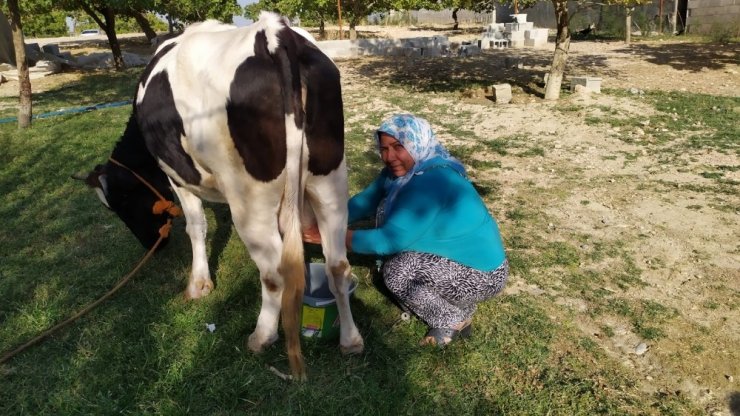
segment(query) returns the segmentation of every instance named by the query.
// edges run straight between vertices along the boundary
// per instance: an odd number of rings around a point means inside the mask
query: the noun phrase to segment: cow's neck
[[[145,140],[136,120],[135,114],[131,115],[123,135],[116,145],[111,155],[111,157],[142,177],[150,183],[160,192],[164,192],[168,193],[169,183],[166,174],[162,171],[157,162],[148,149],[146,145]]]

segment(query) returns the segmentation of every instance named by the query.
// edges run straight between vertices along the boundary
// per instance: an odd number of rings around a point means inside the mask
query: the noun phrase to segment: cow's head
[[[73,178],[82,180],[94,190],[103,204],[118,215],[146,249],[151,249],[160,237],[160,229],[173,217],[178,215],[176,208],[168,210],[161,198],[140,179],[127,169],[109,162],[104,165],[98,165],[88,174],[75,174]],[[163,186],[161,177],[145,179],[168,201],[173,201],[173,196],[168,186]],[[165,237],[158,248],[162,248],[166,243],[169,237]]]

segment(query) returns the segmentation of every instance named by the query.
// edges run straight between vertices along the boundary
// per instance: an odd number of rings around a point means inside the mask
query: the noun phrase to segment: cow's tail
[[[273,55],[281,72],[283,98],[285,106],[286,139],[287,149],[286,178],[281,219],[283,219],[283,250],[279,270],[284,279],[281,314],[289,361],[293,378],[301,381],[306,379],[306,371],[300,344],[300,316],[305,285],[305,273],[304,252],[301,231],[301,217],[304,189],[302,176],[303,166],[303,153],[305,136],[303,128],[305,116],[302,104],[301,85],[295,42],[291,30],[285,26],[278,34],[280,45]]]

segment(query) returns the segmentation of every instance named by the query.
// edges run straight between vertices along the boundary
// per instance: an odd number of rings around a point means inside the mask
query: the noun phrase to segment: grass
[[[686,397],[653,395],[639,390],[634,376],[571,323],[573,318],[555,310],[551,298],[522,294],[497,297],[481,305],[475,317],[475,336],[441,351],[415,345],[426,329],[420,322],[397,323],[399,311],[373,287],[370,270],[372,260],[354,255],[350,259],[360,283],[352,302],[354,317],[365,339],[366,351],[361,355],[343,358],[334,343],[303,342],[310,382],[303,384],[286,383],[265,369],[268,365],[287,370],[282,341],[259,356],[246,351],[245,342],[259,311],[259,281],[256,269],[229,222],[228,210],[224,206],[206,205],[209,224],[209,261],[217,288],[209,297],[197,302],[185,302],[181,297],[189,271],[189,245],[182,221],[176,224],[173,241],[114,297],[71,326],[0,367],[0,414],[66,415],[85,414],[187,414],[210,415],[253,414],[484,414],[489,415],[702,414]],[[36,121],[31,129],[20,131],[12,124],[0,125],[0,216],[3,226],[0,232],[0,350],[6,351],[66,317],[101,295],[132,267],[144,252],[121,222],[101,206],[90,190],[68,176],[103,162],[122,131],[131,109],[123,107]],[[558,224],[549,227],[545,198],[556,192],[525,184],[515,197],[503,201],[499,182],[472,177],[485,199],[502,203],[497,218],[506,226],[504,236],[514,274],[547,290],[554,275],[561,279],[566,289],[590,303],[590,313],[625,317],[644,339],[657,339],[676,313],[659,304],[640,302],[597,288],[606,283],[622,290],[642,285],[632,254],[616,242],[588,241],[588,250],[580,247],[583,236],[570,232],[555,234]],[[129,71],[123,74],[102,73],[36,96],[42,110],[92,102],[128,100],[137,72]],[[378,125],[384,111],[358,116],[348,104],[346,133],[352,193],[371,181],[378,167],[377,155],[367,149],[368,126]],[[499,162],[478,157],[479,150],[522,157],[543,157],[547,154],[541,147],[530,147],[525,136],[513,135],[453,149],[456,156],[482,170],[502,168]],[[423,96],[412,100],[404,90],[386,90],[390,104],[408,112],[423,109],[432,115],[437,108]],[[432,122],[452,129],[456,124],[442,116]],[[216,332],[205,331],[206,323],[216,323]],[[719,147],[731,151],[731,143],[720,140]]]

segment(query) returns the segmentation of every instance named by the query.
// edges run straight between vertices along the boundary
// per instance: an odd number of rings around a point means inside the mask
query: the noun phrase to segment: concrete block
[[[523,31],[515,31],[513,32],[507,33],[506,36],[507,38],[513,41],[523,41],[525,38],[525,32]]]
[[[504,25],[506,33],[507,32],[520,31],[529,30],[534,28],[534,23],[532,22],[526,22],[520,23],[515,22],[511,23],[505,23]]]
[[[571,92],[575,91],[577,85],[581,85],[585,87],[592,92],[600,93],[601,84],[602,78],[583,76],[571,77]]]
[[[471,56],[478,55],[481,53],[481,49],[476,45],[461,45],[458,50],[458,56],[467,57]]]
[[[548,29],[543,29],[540,28],[536,29],[530,29],[525,31],[525,40],[530,39],[542,39],[547,40],[548,36]]]
[[[493,96],[496,103],[504,104],[508,104],[512,99],[511,84],[497,84],[492,86]]]
[[[525,39],[524,42],[524,46],[527,47],[542,47],[546,45],[547,45],[547,39]]]
[[[515,48],[520,48],[524,47],[524,40],[511,40],[510,43],[510,47]]]
[[[415,47],[405,47],[401,49],[403,50],[403,55],[406,57],[421,57],[422,55],[423,48]]]

